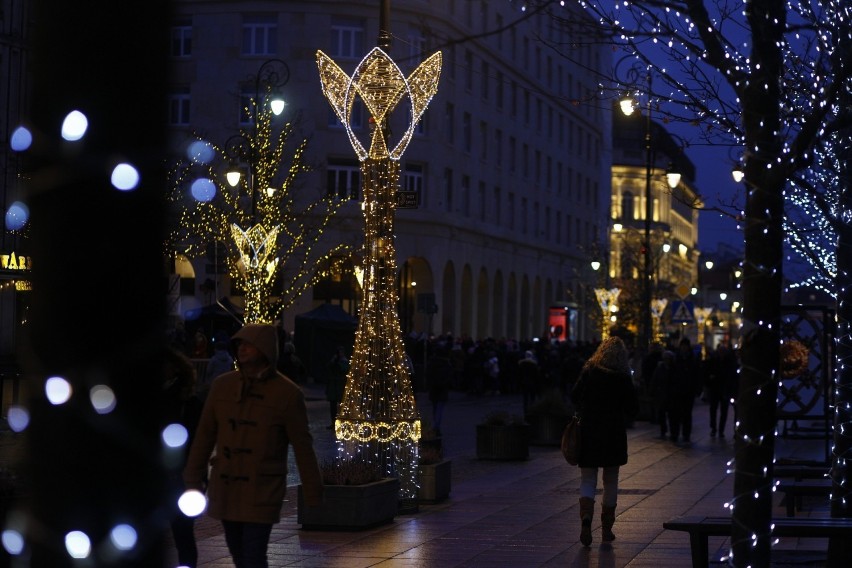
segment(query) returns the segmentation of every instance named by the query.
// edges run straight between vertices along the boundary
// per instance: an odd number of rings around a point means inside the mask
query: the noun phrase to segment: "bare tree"
[[[308,139],[295,140],[294,123],[285,124],[276,134],[271,112],[266,105],[259,107],[257,128],[251,131],[244,129],[221,147],[199,138],[190,148],[189,157],[178,162],[171,171],[169,200],[173,215],[166,247],[168,254],[182,253],[193,259],[211,250],[221,251],[223,263],[232,280],[246,295],[244,322],[272,322],[302,294],[323,277],[335,258],[348,256],[352,249],[351,244],[328,241],[325,230],[334,223],[336,213],[345,201],[316,187],[305,187],[298,184],[298,175],[310,169],[303,159]],[[222,173],[238,154],[250,164],[249,172],[236,186],[224,183]]]
[[[576,43],[550,46],[571,59],[584,41],[606,41],[633,57],[658,78],[653,92],[646,93],[668,120],[695,126],[693,135],[704,142],[742,148],[745,170],[745,207],[742,215],[745,235],[744,298],[740,383],[738,402],[740,424],[737,431],[734,491],[732,502],[732,562],[737,566],[769,566],[770,553],[774,446],[779,354],[785,203],[784,192],[792,178],[811,164],[813,149],[825,134],[837,128],[844,95],[848,106],[850,67],[848,52],[850,17],[848,4],[827,0],[788,4],[780,0],[745,3],[724,0],[644,1],[617,3],[590,0],[579,3],[598,22],[585,28],[561,11],[558,2],[536,2],[537,7],[546,4],[553,24],[575,30]],[[601,85],[621,89],[631,87],[613,76]],[[849,195],[847,178],[844,193],[847,220]]]

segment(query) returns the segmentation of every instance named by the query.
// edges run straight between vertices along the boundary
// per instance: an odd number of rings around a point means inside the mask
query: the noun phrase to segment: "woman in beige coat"
[[[227,545],[237,568],[268,567],[266,554],[272,525],[279,521],[286,490],[288,447],[292,443],[307,505],[318,505],[322,498],[322,480],[310,432],[304,395],[298,386],[276,370],[278,342],[275,328],[271,325],[247,324],[232,337],[237,344],[237,371],[224,373],[214,380],[204,406],[184,472],[187,489],[207,490],[210,516],[222,521]],[[207,481],[208,461],[212,468]]]

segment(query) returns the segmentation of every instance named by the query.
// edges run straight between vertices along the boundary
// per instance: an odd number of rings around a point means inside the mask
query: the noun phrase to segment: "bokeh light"
[[[188,440],[189,435],[187,430],[182,424],[173,423],[165,427],[162,433],[162,438],[167,447],[176,448],[184,446]]]
[[[6,228],[11,231],[20,230],[29,221],[29,209],[23,202],[16,201],[11,204],[6,213],[5,220]]]
[[[111,177],[111,184],[117,189],[124,191],[135,189],[139,182],[140,176],[138,170],[133,166],[127,163],[119,163],[113,170]]]
[[[178,500],[178,507],[183,514],[189,517],[196,517],[203,513],[206,508],[207,502],[204,494],[196,490],[187,490],[182,494]]]
[[[76,141],[82,139],[88,127],[88,120],[82,112],[76,110],[69,113],[65,118],[62,125],[61,132],[62,138],[68,141]]]
[[[10,138],[10,146],[13,151],[22,152],[30,148],[33,139],[30,131],[25,127],[19,125],[13,132]]]
[[[212,146],[209,142],[202,140],[196,140],[189,144],[186,154],[188,159],[192,162],[198,164],[207,164],[213,161],[216,155]]]
[[[12,556],[19,555],[23,551],[25,542],[22,533],[12,529],[8,529],[3,531],[1,536],[3,548]]]
[[[98,414],[107,414],[115,409],[117,401],[114,393],[112,389],[105,385],[95,385],[90,391],[90,400],[93,407]]]
[[[199,178],[194,181],[191,186],[191,194],[198,202],[209,202],[215,197],[216,191],[216,185],[208,178]]]
[[[17,432],[21,432],[27,428],[29,424],[30,418],[29,412],[24,407],[18,406],[9,406],[7,413],[7,422],[11,430]]]
[[[63,404],[69,400],[72,393],[72,389],[70,383],[63,378],[55,376],[49,378],[45,384],[45,392],[48,399],[52,404],[57,405]]]
[[[110,540],[117,550],[130,550],[134,548],[138,540],[138,535],[136,530],[131,526],[127,524],[121,524],[114,526],[110,533]]]
[[[72,558],[80,559],[88,557],[91,551],[91,542],[89,537],[83,531],[71,531],[65,535],[65,546],[68,553]]]

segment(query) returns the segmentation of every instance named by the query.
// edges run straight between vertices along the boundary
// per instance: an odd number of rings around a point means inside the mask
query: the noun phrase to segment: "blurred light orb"
[[[10,406],[7,412],[7,421],[10,429],[16,432],[22,432],[27,428],[30,420],[30,415],[26,408],[19,406]]]
[[[216,185],[208,178],[199,178],[192,183],[191,188],[191,194],[198,202],[209,202],[216,196]]]
[[[162,438],[164,442],[168,447],[177,448],[184,446],[188,440],[189,435],[187,430],[182,424],[173,423],[165,427],[162,433]]]
[[[91,552],[91,542],[88,536],[83,531],[71,531],[65,535],[65,544],[66,550],[71,557],[78,559],[87,558]]]
[[[127,163],[119,163],[113,170],[111,176],[111,182],[114,187],[122,191],[127,191],[137,188],[140,178],[138,170],[133,166]]]
[[[14,556],[22,553],[24,548],[25,542],[23,536],[19,531],[11,529],[5,529],[0,537],[3,547],[9,554]]]
[[[117,403],[115,395],[112,389],[105,385],[97,385],[91,388],[89,395],[91,404],[98,414],[107,414],[111,412],[115,409]]]
[[[83,113],[77,110],[74,110],[67,115],[64,120],[61,129],[61,134],[62,138],[68,141],[77,141],[83,138],[88,127],[88,119]]]
[[[25,226],[29,219],[29,209],[25,204],[19,201],[14,201],[9,207],[5,215],[5,222],[7,230],[20,230]]]
[[[33,138],[31,132],[25,126],[18,126],[13,132],[10,138],[10,146],[13,151],[20,152],[25,151],[31,147]]]
[[[215,157],[215,152],[211,144],[203,140],[195,140],[188,146],[186,154],[188,159],[194,163],[205,164],[212,162]]]
[[[45,392],[48,399],[53,405],[59,405],[63,404],[69,400],[72,393],[72,389],[70,383],[63,378],[56,376],[49,378],[45,384]]]
[[[203,513],[207,506],[207,502],[204,494],[197,490],[187,490],[178,498],[178,507],[183,514],[189,517],[196,517],[202,513]]]
[[[138,540],[138,535],[136,530],[131,526],[127,524],[121,524],[114,526],[110,533],[110,540],[116,549],[126,551],[131,550],[135,547]]]

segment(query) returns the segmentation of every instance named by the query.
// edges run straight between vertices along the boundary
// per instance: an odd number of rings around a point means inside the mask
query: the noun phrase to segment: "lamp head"
[[[740,183],[744,179],[745,173],[741,165],[737,163],[733,168],[731,173],[733,178],[736,183]]]
[[[238,164],[234,161],[232,161],[226,173],[226,179],[228,183],[231,187],[235,187],[239,184],[242,174]]]
[[[619,99],[619,105],[622,112],[626,117],[632,115],[635,109],[635,102],[633,98],[629,95],[625,95]]]
[[[670,188],[673,189],[677,188],[680,182],[681,178],[681,173],[677,170],[673,164],[670,164],[666,171],[666,176],[667,182]]]

